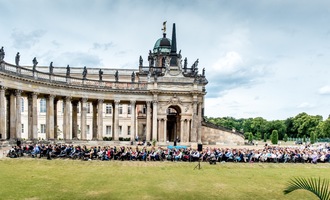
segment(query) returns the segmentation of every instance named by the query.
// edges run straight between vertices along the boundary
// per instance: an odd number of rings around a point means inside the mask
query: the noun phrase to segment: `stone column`
[[[191,134],[191,138],[190,142],[197,142],[197,101],[194,101],[193,104],[193,109],[192,124]]]
[[[11,93],[10,98],[10,139],[15,139],[16,137],[16,98],[14,94],[15,93]]]
[[[97,102],[92,102],[93,110],[93,119],[92,117],[93,121],[93,129],[92,140],[97,140]]]
[[[157,133],[156,140],[160,142],[161,140],[161,132],[162,134],[161,125],[161,119],[157,119],[157,125],[158,129],[157,127]]]
[[[167,140],[167,120],[168,119],[164,118],[164,127],[162,128],[164,128],[163,132],[164,131],[163,136],[164,140],[163,138],[163,142],[166,142]]]
[[[5,92],[6,88],[4,86],[0,86],[0,131],[1,137],[0,139],[6,139],[6,117],[5,113],[6,107],[6,101]]]
[[[77,136],[78,132],[78,113],[77,115],[78,111],[78,101],[73,101],[71,102],[72,108],[72,139],[76,140],[77,139],[79,138]]]
[[[28,95],[28,139],[37,140],[38,138],[38,120],[37,109],[37,105],[38,93],[32,93]]]
[[[103,99],[99,99],[98,102],[98,118],[97,122],[98,120],[98,125],[97,138],[98,140],[102,140],[103,138],[103,104],[104,100]]]
[[[119,127],[119,106],[120,100],[115,100],[114,103],[115,103],[114,106],[114,124],[113,122],[114,130],[114,141],[118,141],[119,139],[119,130],[120,132]]]
[[[7,103],[6,108],[6,119],[7,117],[6,124],[6,139],[10,139],[11,130],[10,126],[11,127],[10,123],[11,121],[11,110],[10,105],[11,107],[10,103],[11,105],[10,101],[11,103],[11,96],[10,94],[6,96]]]
[[[185,123],[184,119],[181,118],[180,123],[180,141],[183,142],[184,142],[184,121]]]
[[[87,128],[86,124],[87,114],[87,98],[82,98],[81,101],[81,138],[82,140],[86,140],[87,138]]]
[[[147,106],[146,122],[146,141],[150,141],[151,139],[151,102],[149,101],[146,102]]]
[[[20,140],[21,136],[22,127],[21,118],[21,103],[22,105],[21,96],[22,91],[21,90],[17,90],[15,91],[16,99],[16,138],[19,138]]]
[[[202,103],[200,103],[198,104],[198,108],[197,123],[197,139],[198,143],[199,143],[203,142],[201,140],[202,137],[201,136],[202,132],[201,134],[202,130],[202,123],[201,125],[202,121]]]
[[[156,101],[153,101],[153,111],[152,115],[153,113],[152,129],[152,138],[153,140],[157,140],[157,132],[158,128],[157,125],[158,107],[158,101],[154,100]]]
[[[58,139],[58,132],[57,134],[58,130],[57,115],[57,107],[58,99],[54,99],[54,139]]]
[[[64,105],[64,109],[63,122],[63,136],[65,140],[69,140],[71,139],[70,128],[70,110],[71,98],[72,97],[68,96],[63,100]]]
[[[55,95],[49,95],[46,99],[46,133],[46,138],[49,140],[54,140],[54,101]]]
[[[135,132],[136,126],[136,110],[135,105],[136,107],[136,102],[135,100],[131,100],[130,104],[131,102],[131,141],[134,141],[135,136],[136,136]]]

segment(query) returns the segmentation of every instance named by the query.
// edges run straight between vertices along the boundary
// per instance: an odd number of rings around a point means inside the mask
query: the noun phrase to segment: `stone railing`
[[[82,87],[105,89],[115,89],[124,90],[122,89],[131,90],[147,90],[147,82],[123,82],[96,80],[88,79],[84,79],[73,77],[48,73],[30,69],[25,67],[17,66],[4,62],[0,63],[0,71],[10,75],[29,79],[34,80],[52,83],[67,85]]]

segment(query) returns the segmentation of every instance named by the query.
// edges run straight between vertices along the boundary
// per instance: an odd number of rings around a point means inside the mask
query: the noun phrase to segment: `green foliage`
[[[268,134],[266,133],[264,133],[263,141],[266,142],[268,138]]]
[[[303,141],[305,144],[307,140],[306,139],[306,135],[304,135],[303,137]]]
[[[262,136],[260,132],[257,132],[256,137],[255,135],[256,140],[260,140]]]
[[[301,178],[297,177],[299,178],[294,178],[290,181],[288,186],[287,187],[283,192],[285,193],[283,194],[288,194],[296,190],[301,189],[312,192],[314,194],[321,200],[329,200],[330,198],[329,184],[329,180],[323,179],[322,182],[320,177],[319,179],[313,178],[308,179],[304,178]]]
[[[283,138],[283,141],[286,142],[288,141],[288,135],[286,133]]]
[[[323,138],[329,138],[330,136],[330,117],[329,115],[328,119],[327,119],[321,124],[319,129],[322,130],[318,132],[322,134],[320,136]]]
[[[277,144],[278,142],[278,131],[277,130],[273,130],[271,136],[271,140],[272,144]]]
[[[312,131],[311,134],[310,139],[310,143],[313,144],[315,143],[317,139],[317,135],[315,131]]]
[[[253,140],[253,134],[251,133],[249,133],[248,140],[250,142],[254,141]]]
[[[106,141],[112,141],[112,137],[103,137],[103,140]]]
[[[301,137],[305,136],[309,137],[311,132],[316,130],[317,127],[322,120],[323,119],[322,116],[316,115],[317,116],[312,116],[307,114],[303,112],[303,113],[298,114],[293,120],[293,124],[292,131],[296,132],[297,133],[297,137]]]

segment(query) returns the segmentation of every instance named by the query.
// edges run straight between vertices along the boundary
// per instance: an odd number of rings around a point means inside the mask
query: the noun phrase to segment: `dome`
[[[171,51],[171,40],[167,38],[166,39],[166,34],[164,34],[163,38],[158,39],[156,42],[154,46],[153,52],[156,53],[170,53]]]

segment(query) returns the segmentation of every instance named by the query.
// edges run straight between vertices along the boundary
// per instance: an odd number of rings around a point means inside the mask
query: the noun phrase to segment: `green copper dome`
[[[167,38],[166,39],[166,34],[164,34],[163,38],[158,39],[155,44],[154,47],[153,52],[156,53],[170,53],[171,51],[171,40]]]

